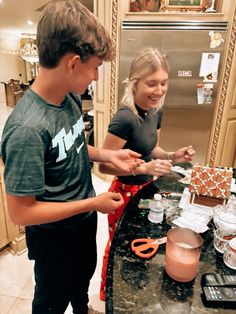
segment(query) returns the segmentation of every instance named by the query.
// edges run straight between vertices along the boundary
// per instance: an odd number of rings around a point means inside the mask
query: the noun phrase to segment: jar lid
[[[162,199],[162,195],[160,194],[154,194],[154,200],[158,201]]]
[[[236,237],[235,237],[229,241],[229,244],[231,248],[235,253],[236,251]]]

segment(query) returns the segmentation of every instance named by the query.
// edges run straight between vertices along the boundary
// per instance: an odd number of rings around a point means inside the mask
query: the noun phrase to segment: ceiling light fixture
[[[34,44],[34,39],[30,38],[28,40],[20,50],[20,56],[26,61],[32,63],[38,62],[39,61],[38,54],[38,49],[35,43]]]

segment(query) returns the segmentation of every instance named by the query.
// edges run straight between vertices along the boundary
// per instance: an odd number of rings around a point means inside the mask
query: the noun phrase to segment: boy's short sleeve
[[[26,195],[39,195],[43,193],[45,188],[44,181],[44,147],[43,142],[39,134],[30,128],[22,126],[16,126],[8,132],[6,132],[2,141],[2,157],[5,165],[4,178],[7,193],[19,196]]]

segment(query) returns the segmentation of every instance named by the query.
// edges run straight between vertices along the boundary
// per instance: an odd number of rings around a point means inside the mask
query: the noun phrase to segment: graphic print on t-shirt
[[[57,157],[56,162],[58,162],[66,158],[67,156],[67,151],[72,147],[75,142],[75,141],[82,132],[84,128],[83,120],[81,116],[80,118],[73,126],[71,130],[67,133],[66,134],[65,128],[62,128],[52,140],[52,147],[55,148],[58,146],[58,150],[59,154],[58,159]],[[84,144],[85,143],[81,144],[79,149],[77,150],[78,154]]]

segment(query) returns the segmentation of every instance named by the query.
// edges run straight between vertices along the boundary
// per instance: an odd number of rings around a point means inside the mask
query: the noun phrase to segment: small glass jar
[[[223,256],[224,263],[229,267],[233,269],[236,269],[236,237],[232,239],[231,239],[226,246],[226,249]]]
[[[217,229],[215,230],[214,231],[214,247],[218,252],[223,253],[224,253],[224,252],[226,248],[226,246],[229,241],[229,240],[224,237],[223,236],[220,231],[221,230]]]
[[[224,236],[233,235],[236,233],[236,201],[229,201],[227,205],[219,205],[214,207],[213,212],[213,220],[215,225],[217,229],[219,229]]]

